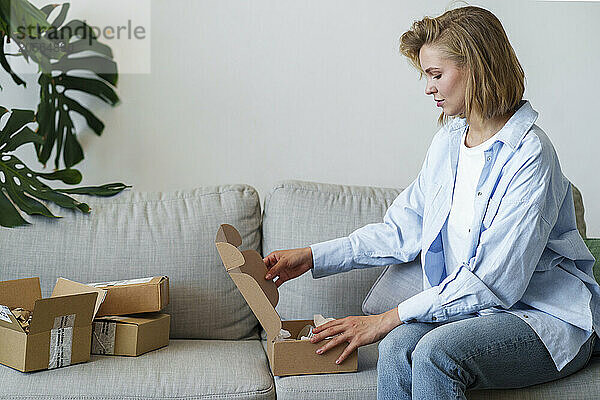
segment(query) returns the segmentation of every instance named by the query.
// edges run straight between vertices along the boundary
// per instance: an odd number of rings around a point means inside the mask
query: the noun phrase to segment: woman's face
[[[464,113],[465,109],[465,95],[467,79],[467,75],[465,69],[457,67],[454,62],[442,57],[441,52],[436,48],[429,45],[425,45],[420,48],[419,56],[421,65],[427,79],[427,83],[425,91],[426,95],[433,95],[434,100],[447,116],[454,116]]]

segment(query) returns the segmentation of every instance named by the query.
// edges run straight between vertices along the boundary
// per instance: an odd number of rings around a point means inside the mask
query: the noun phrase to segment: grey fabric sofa
[[[24,374],[0,365],[0,399],[234,399],[374,399],[376,395],[377,343],[359,348],[359,372],[347,374],[275,377],[271,375],[261,339],[260,325],[224,269],[214,246],[214,237],[220,224],[229,223],[239,230],[243,240],[242,249],[254,249],[265,255],[274,250],[298,247],[344,235],[365,224],[380,221],[388,207],[402,189],[347,186],[285,180],[276,185],[266,197],[263,211],[256,191],[248,185],[225,185],[168,193],[144,193],[131,191],[109,199],[83,198],[93,209],[91,216],[50,207],[62,220],[31,218],[33,226],[0,230],[0,280],[37,276],[41,278],[43,295],[48,296],[58,276],[84,282],[123,279],[166,274],[170,279],[171,302],[166,311],[172,315],[170,346],[135,358],[93,355],[90,362],[52,370]],[[310,319],[317,313],[336,318],[362,314],[361,302],[383,269],[372,268],[314,280],[307,274],[280,287],[280,300],[277,309],[283,319]],[[523,389],[474,391],[469,393],[470,399],[594,399],[600,397],[600,359],[593,358],[585,369],[562,380]],[[420,283],[411,266],[407,268],[407,290],[418,290]],[[580,228],[584,231],[582,206],[580,200],[577,208]]]

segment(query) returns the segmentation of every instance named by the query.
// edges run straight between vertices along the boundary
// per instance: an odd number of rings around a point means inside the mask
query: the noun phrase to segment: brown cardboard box
[[[277,288],[274,282],[265,280],[267,268],[260,254],[254,250],[247,250],[241,251],[237,248],[243,243],[239,233],[232,225],[222,224],[218,232],[215,241],[220,256],[227,271],[267,333],[267,354],[273,375],[278,376],[308,374],[349,372],[357,371],[357,354],[356,350],[339,365],[334,363],[348,344],[343,343],[333,348],[321,355],[316,354],[316,350],[328,341],[326,340],[314,344],[306,340],[284,339],[277,339],[282,328],[291,333],[291,337],[295,338],[303,327],[308,324],[313,324],[312,320],[298,320],[282,321],[275,309],[279,297]]]
[[[148,313],[139,315],[123,316],[112,316],[100,317],[94,320],[93,324],[92,341],[92,354],[131,356],[138,356],[142,354],[168,345],[169,341],[170,319],[170,315],[163,313]]]
[[[95,311],[99,308],[105,294],[104,291],[59,278],[51,297],[42,300],[39,277],[0,282],[0,363],[24,372],[54,368],[89,361],[92,323]],[[17,306],[33,312],[28,334],[26,333],[10,310]]]
[[[165,308],[169,302],[169,281],[167,276],[159,276],[153,277],[109,282],[91,283],[87,285],[107,290],[106,298],[96,316],[119,315],[125,315],[150,312],[157,312]]]

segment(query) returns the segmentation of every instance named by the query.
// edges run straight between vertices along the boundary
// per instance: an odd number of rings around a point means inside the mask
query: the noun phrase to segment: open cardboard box
[[[39,277],[0,282],[0,363],[23,372],[55,368],[88,361],[90,356],[92,321],[105,295],[105,291],[60,278],[58,279],[51,296],[42,300]],[[25,332],[10,310],[19,307],[33,312],[28,334]]]
[[[346,347],[347,343],[343,343],[320,355],[316,354],[316,350],[328,341],[326,340],[314,344],[307,340],[285,339],[277,339],[282,328],[288,331],[294,339],[305,325],[314,324],[313,320],[294,320],[282,321],[275,309],[279,297],[277,287],[273,281],[264,279],[267,269],[262,257],[254,250],[247,250],[241,251],[237,248],[243,243],[238,231],[232,225],[224,224],[218,230],[215,241],[220,256],[227,271],[263,327],[267,334],[267,356],[274,376],[309,374],[350,372],[357,371],[357,351],[352,352],[340,365],[334,363]]]
[[[93,324],[92,343],[92,354],[131,356],[138,356],[145,353],[168,345],[169,341],[170,315],[163,313],[147,313],[138,315],[124,316],[112,316],[100,317],[94,320]]]
[[[92,283],[88,283],[87,285],[102,289],[107,291],[107,295],[96,316],[119,315],[125,315],[150,312],[158,312],[165,308],[169,302],[169,281],[167,276],[158,276],[152,277],[108,282]]]

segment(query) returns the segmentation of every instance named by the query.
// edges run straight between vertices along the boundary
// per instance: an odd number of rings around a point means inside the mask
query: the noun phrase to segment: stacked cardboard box
[[[136,356],[168,345],[170,322],[170,315],[158,312],[167,307],[169,300],[169,282],[166,276],[153,277],[118,281],[93,283],[87,285],[106,291],[106,297],[99,310],[93,324],[91,354]]]
[[[169,303],[169,284],[167,276],[86,285],[59,277],[50,298],[42,299],[39,277],[0,282],[0,363],[24,372],[55,368],[88,361],[91,354],[102,354],[136,356],[169,344],[170,315],[160,312]]]

